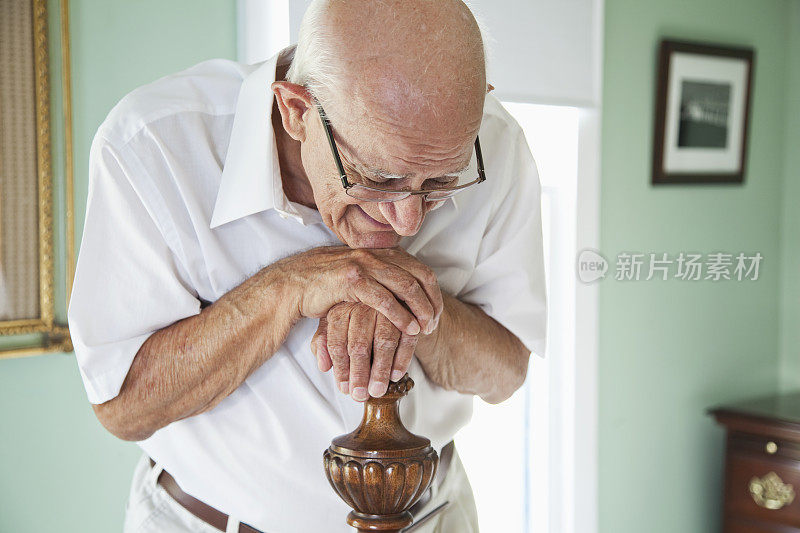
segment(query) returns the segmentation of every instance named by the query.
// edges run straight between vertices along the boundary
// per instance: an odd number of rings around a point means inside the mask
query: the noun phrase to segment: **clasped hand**
[[[376,249],[352,249],[345,247],[327,247],[310,250],[300,265],[294,265],[294,274],[301,276],[305,285],[300,305],[300,316],[320,318],[320,322],[311,342],[311,348],[317,358],[320,370],[326,372],[332,368],[335,379],[341,391],[360,401],[366,400],[369,395],[377,397],[385,393],[390,380],[397,381],[406,373],[420,335],[429,335],[436,330],[443,307],[442,295],[435,275],[431,269],[400,248]]]

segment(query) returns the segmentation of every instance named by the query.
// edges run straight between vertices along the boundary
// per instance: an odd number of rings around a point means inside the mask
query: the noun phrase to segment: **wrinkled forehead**
[[[398,113],[383,109],[367,113],[361,112],[338,114],[343,118],[338,123],[334,122],[335,138],[343,159],[360,170],[370,170],[379,169],[386,173],[401,176],[435,176],[460,170],[467,165],[474,156],[474,144],[481,122],[481,113],[471,117],[462,113],[451,114],[413,111],[405,113]]]
[[[363,161],[377,164],[378,153],[384,158],[394,158],[396,167],[405,162],[411,166],[414,161],[433,165],[468,158],[481,124],[485,94],[485,79],[443,80],[438,83],[417,79],[392,68],[383,68],[370,72],[360,71],[337,97],[333,98],[326,109],[340,138],[347,141],[346,151]]]

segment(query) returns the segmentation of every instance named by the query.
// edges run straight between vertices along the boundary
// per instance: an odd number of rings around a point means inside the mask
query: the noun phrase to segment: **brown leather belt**
[[[223,532],[227,530],[228,515],[210,506],[188,494],[183,491],[172,476],[163,469],[157,479],[157,483],[162,486],[169,495],[179,504],[195,516]],[[245,524],[240,524],[239,533],[261,533],[260,531]],[[155,463],[151,457],[150,462],[151,468],[155,466]]]
[[[183,491],[172,476],[163,469],[158,477],[157,482],[173,499],[193,515],[223,532],[227,530],[228,515],[206,504]],[[446,445],[442,449],[436,474],[432,486],[440,487],[450,466],[454,448],[454,444],[452,440]],[[432,490],[430,487],[418,501],[409,510],[414,517],[415,521],[419,519],[419,513],[432,497]],[[239,533],[261,533],[260,531],[246,524],[240,524]],[[151,469],[156,463],[150,458]]]

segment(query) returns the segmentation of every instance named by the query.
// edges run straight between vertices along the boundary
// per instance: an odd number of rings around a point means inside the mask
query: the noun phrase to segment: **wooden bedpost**
[[[396,533],[414,521],[408,509],[421,497],[431,484],[438,464],[438,456],[427,438],[412,434],[403,425],[399,415],[399,401],[415,384],[407,374],[397,382],[390,383],[386,394],[379,398],[369,397],[364,403],[364,413],[361,423],[353,432],[335,438],[323,455],[326,476],[334,490],[353,510],[347,517],[347,522],[361,533],[371,532]]]

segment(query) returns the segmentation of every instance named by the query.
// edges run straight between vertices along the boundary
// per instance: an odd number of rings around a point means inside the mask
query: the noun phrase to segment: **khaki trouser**
[[[124,533],[220,533],[217,529],[196,517],[175,501],[156,481],[162,469],[157,465],[151,468],[148,456],[143,455],[136,467],[126,511]],[[454,451],[449,470],[438,490],[434,490],[432,497],[420,514],[419,522],[410,526],[408,533],[478,533],[478,519],[472,490],[457,451]],[[231,516],[228,523],[227,532],[238,532],[239,522]],[[424,516],[446,502],[449,502],[443,510],[426,521]],[[284,532],[263,532],[267,533],[286,533]]]

